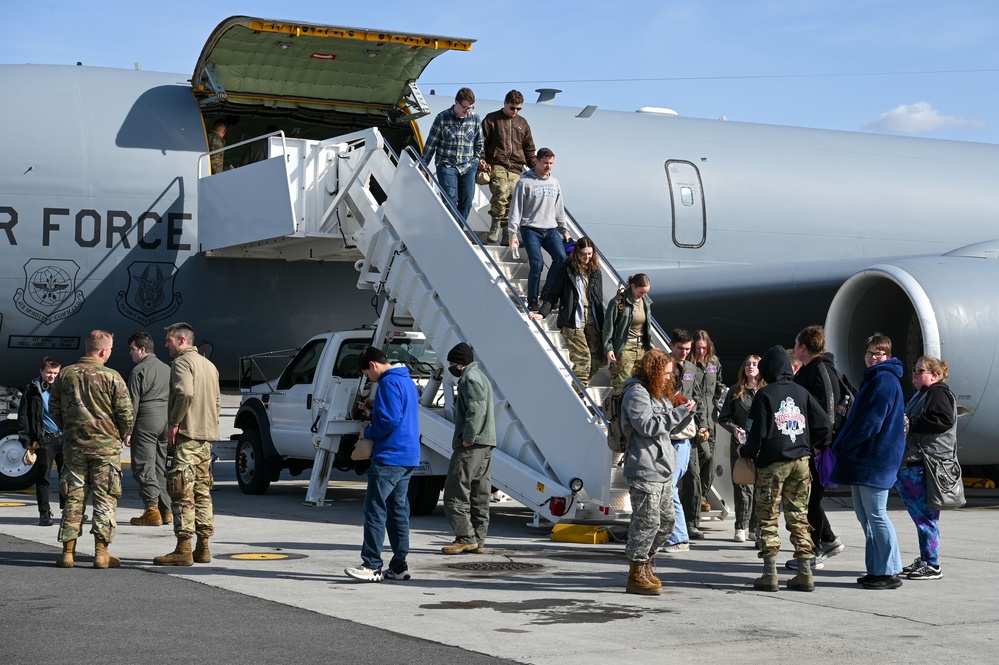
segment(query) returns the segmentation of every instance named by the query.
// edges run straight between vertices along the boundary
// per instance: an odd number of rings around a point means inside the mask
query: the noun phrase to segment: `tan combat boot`
[[[661,595],[663,591],[661,585],[654,582],[649,578],[647,573],[648,561],[629,561],[630,570],[626,588],[626,592],[641,595]]]
[[[141,516],[130,520],[130,524],[134,526],[160,526],[163,524],[159,509],[155,506],[147,506]]]
[[[162,556],[158,556],[153,559],[153,565],[172,566],[192,566],[194,561],[192,555],[190,537],[182,538],[178,536],[176,546],[174,551],[169,554]]]
[[[193,561],[197,563],[211,563],[211,553],[209,547],[209,538],[207,537],[198,536],[195,548],[193,554]]]
[[[779,588],[776,567],[776,558],[772,556],[768,557],[764,557],[764,573],[761,577],[754,580],[753,585],[756,590],[772,592],[777,592]]]
[[[63,552],[56,565],[61,568],[73,568],[75,560],[75,551],[77,542],[75,539],[63,543]]]
[[[99,569],[115,568],[120,567],[120,559],[109,554],[107,549],[108,543],[98,536],[95,536],[95,557],[93,567]]]
[[[172,525],[173,521],[172,513],[168,512],[164,512],[161,508],[160,510],[161,520],[163,525]]]
[[[787,589],[809,592],[814,591],[815,587],[814,580],[811,567],[814,559],[798,559],[798,573],[791,579],[787,581]]]
[[[653,566],[653,558],[651,557],[645,562],[645,572],[646,576],[651,583],[660,588],[662,588],[662,584],[661,580],[655,573]]]

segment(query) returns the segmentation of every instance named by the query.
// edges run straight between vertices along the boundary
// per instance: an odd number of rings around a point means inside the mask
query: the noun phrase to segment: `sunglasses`
[[[508,108],[511,110],[517,111],[522,110],[522,106],[509,106]]]
[[[921,375],[925,373],[932,373],[931,370],[923,368],[915,367],[912,371],[913,374],[917,375]]]

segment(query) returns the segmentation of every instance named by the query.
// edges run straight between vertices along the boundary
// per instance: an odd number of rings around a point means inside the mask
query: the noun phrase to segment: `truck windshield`
[[[386,353],[391,364],[401,363],[406,365],[413,379],[429,378],[433,374],[437,359],[436,353],[426,345],[425,340],[405,338],[395,338],[390,343]]]

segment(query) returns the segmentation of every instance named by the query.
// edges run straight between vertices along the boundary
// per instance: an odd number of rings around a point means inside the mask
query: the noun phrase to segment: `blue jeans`
[[[474,165],[463,175],[459,174],[456,168],[452,166],[439,166],[437,168],[437,178],[445,194],[455,206],[463,219],[467,219],[471,208],[475,191],[475,177],[477,169]]]
[[[855,512],[865,535],[866,542],[865,553],[866,573],[872,575],[895,575],[901,573],[902,565],[900,552],[895,530],[888,516],[886,508],[889,490],[855,485],[851,487]]]
[[[689,439],[678,441],[671,441],[677,452],[678,463],[672,477],[673,502],[676,519],[674,530],[666,543],[667,546],[676,544],[689,542],[686,519],[684,517],[684,513],[678,490],[680,478],[684,476],[688,468],[691,451],[691,445]]]
[[[364,519],[364,530],[361,557],[365,566],[371,569],[381,568],[383,564],[381,556],[386,530],[393,553],[389,568],[397,572],[405,567],[409,548],[409,520],[410,510],[407,494],[409,483],[414,467],[389,466],[373,462],[368,472],[368,483],[363,503]]]
[[[528,302],[539,302],[540,279],[543,268],[542,248],[551,256],[552,260],[549,268],[548,275],[553,276],[558,273],[565,260],[565,247],[556,228],[542,229],[531,227],[521,226],[520,230],[529,263],[528,290]]]

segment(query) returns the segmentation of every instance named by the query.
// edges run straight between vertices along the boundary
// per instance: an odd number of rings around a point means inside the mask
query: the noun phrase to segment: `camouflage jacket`
[[[63,369],[50,390],[50,414],[63,433],[65,445],[98,453],[119,454],[122,447],[122,439],[131,430],[133,419],[131,398],[125,381],[116,371],[105,366],[95,358],[83,357],[75,364]]]

